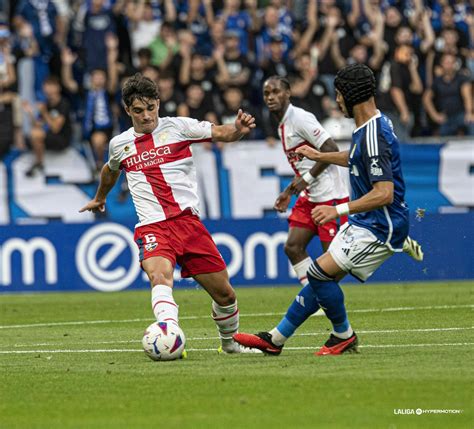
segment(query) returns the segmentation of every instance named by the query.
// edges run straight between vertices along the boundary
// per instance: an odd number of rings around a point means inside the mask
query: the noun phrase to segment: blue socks
[[[288,337],[292,336],[294,332],[305,320],[319,309],[319,305],[314,290],[307,284],[299,293],[288,309],[286,314],[277,326],[276,328],[286,340]],[[274,338],[277,342],[282,342],[277,340],[279,339]]]
[[[308,280],[311,287],[316,295],[321,306],[332,323],[335,335],[342,338],[349,338],[353,332],[347,317],[344,302],[344,295],[341,288],[335,280],[323,271],[316,260],[308,270]]]

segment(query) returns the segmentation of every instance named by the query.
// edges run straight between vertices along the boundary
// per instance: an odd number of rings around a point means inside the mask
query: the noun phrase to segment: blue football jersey
[[[349,217],[349,223],[368,229],[379,239],[395,251],[401,251],[409,230],[409,209],[404,199],[405,195],[405,185],[402,173],[398,139],[394,133],[389,119],[380,112],[366,123],[354,131],[349,154],[350,183],[352,190],[352,200],[358,199],[371,191],[375,182],[382,181],[391,181],[394,185],[394,198],[392,204],[373,211],[355,214]]]

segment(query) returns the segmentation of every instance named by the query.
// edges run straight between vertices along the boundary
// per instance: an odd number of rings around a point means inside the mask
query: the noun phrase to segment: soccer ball
[[[142,340],[142,344],[145,354],[151,359],[157,361],[166,361],[178,359],[183,356],[185,345],[185,337],[183,332],[177,324],[165,322],[154,322],[146,329]]]

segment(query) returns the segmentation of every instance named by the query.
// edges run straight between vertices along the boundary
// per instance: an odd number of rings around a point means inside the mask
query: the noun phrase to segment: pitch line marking
[[[356,330],[360,334],[368,334],[391,333],[414,332],[440,332],[455,331],[470,330],[474,329],[474,326],[470,327],[462,327],[440,328],[407,329],[366,330]],[[135,340],[102,341],[82,342],[76,342],[73,344],[88,345],[118,344],[132,344],[141,342],[137,339]],[[45,343],[23,344],[14,344],[13,347],[32,347],[57,346],[65,343]],[[314,332],[294,334],[293,337],[312,336],[319,336],[328,335],[327,331],[323,332]],[[219,337],[212,337],[190,337],[186,340],[193,341],[219,340]]]
[[[143,352],[143,349],[67,349],[60,349],[56,350],[22,350],[24,351],[14,350],[0,351],[0,354],[28,354],[37,353],[41,354],[74,353],[104,353]],[[418,347],[422,347],[465,346],[469,346],[474,345],[474,342],[469,342],[465,343],[438,343],[416,344],[397,344],[375,345],[360,345],[359,348],[387,348]],[[217,348],[191,348],[185,350],[192,352],[208,352],[208,351],[217,353]],[[318,347],[286,347],[285,350],[314,350]]]
[[[125,323],[140,322],[146,322],[151,321],[154,319],[144,318],[137,318],[133,319],[100,320],[84,321],[76,321],[50,322],[31,324],[5,325],[0,325],[0,329],[15,329],[37,327],[64,326],[84,325],[93,324]],[[434,310],[442,310],[466,308],[474,308],[474,304],[466,304],[464,305],[446,305],[417,307],[404,307],[382,308],[358,309],[348,310],[348,314],[357,313],[369,313],[388,312],[411,311]],[[285,313],[268,312],[270,313],[258,313],[240,314],[240,317],[258,317],[281,316]],[[200,316],[184,316],[180,317],[180,320],[188,320],[207,319],[211,317],[207,315]],[[319,316],[313,315],[310,317],[322,317],[323,315]]]

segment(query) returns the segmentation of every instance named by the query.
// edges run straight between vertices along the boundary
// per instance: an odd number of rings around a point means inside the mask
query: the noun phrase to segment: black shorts
[[[102,129],[93,128],[90,134],[90,136],[97,132],[101,132],[105,134],[107,138],[107,141],[110,141],[112,137],[113,133],[113,129],[111,126],[110,128],[106,128]],[[90,140],[90,137],[89,138]]]
[[[71,138],[70,137],[59,134],[54,134],[50,132],[46,133],[45,143],[45,147],[47,150],[54,151],[61,151],[65,149],[70,146],[70,142]]]

